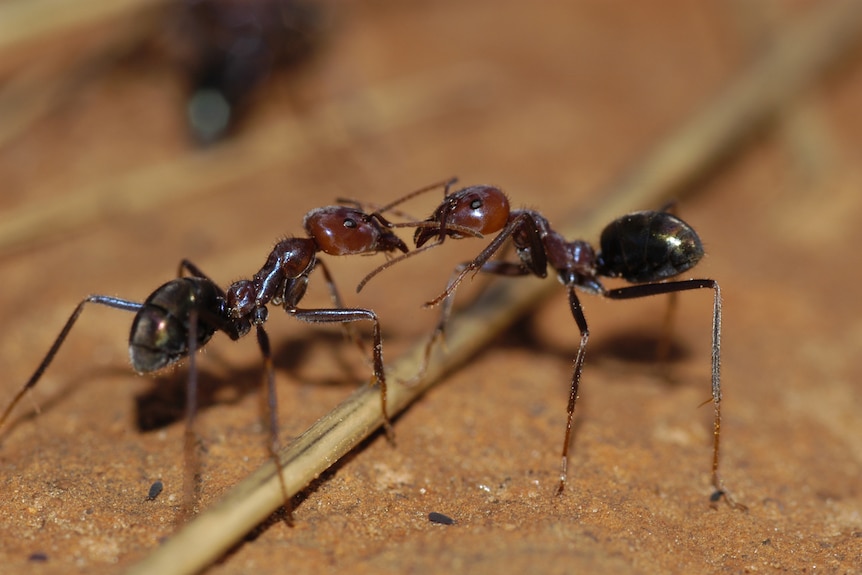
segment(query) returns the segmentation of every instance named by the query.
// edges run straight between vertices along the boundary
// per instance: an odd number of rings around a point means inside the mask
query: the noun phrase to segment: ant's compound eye
[[[343,223],[344,228],[353,229],[359,226],[358,225],[357,222],[353,219],[349,218],[346,218]]]
[[[481,199],[476,198],[471,201],[470,206],[471,209],[474,210],[480,209],[482,207],[483,203]]]

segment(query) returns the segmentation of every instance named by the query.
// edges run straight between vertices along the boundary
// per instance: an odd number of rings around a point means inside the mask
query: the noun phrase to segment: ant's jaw
[[[414,247],[419,248],[432,239],[438,239],[442,240],[441,228],[437,226],[427,227],[422,226],[417,228],[414,234]],[[446,231],[448,235],[449,230]]]
[[[381,237],[381,251],[395,251],[396,249],[406,254],[409,250],[408,246],[398,237],[390,232]]]

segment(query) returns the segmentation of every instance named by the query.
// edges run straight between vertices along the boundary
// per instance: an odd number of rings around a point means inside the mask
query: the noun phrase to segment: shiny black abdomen
[[[675,276],[693,267],[702,258],[704,251],[700,240],[696,233],[689,225],[670,213],[654,211],[643,211],[629,214],[610,223],[602,232],[600,242],[601,250],[598,256],[597,270],[599,275],[610,277],[621,277],[632,283],[651,282]]]
[[[207,279],[195,277],[184,277],[167,282],[154,291],[146,300],[133,321],[129,341],[129,350],[132,366],[139,373],[156,371],[175,363],[189,354],[189,330],[192,313],[197,313],[195,349],[200,349],[228,320],[222,314],[225,309],[223,293],[216,285]]]

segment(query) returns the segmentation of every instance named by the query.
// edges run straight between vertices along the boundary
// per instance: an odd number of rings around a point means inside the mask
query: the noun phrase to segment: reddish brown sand
[[[522,323],[416,403],[396,422],[397,448],[376,435],[321,478],[297,503],[292,528],[274,518],[250,535],[209,572],[231,573],[859,573],[862,568],[862,322],[858,247],[862,242],[862,115],[862,71],[853,59],[834,76],[799,99],[769,132],[739,152],[679,207],[704,240],[709,254],[694,273],[719,280],[725,293],[723,477],[749,511],[710,507],[711,407],[697,408],[709,395],[710,294],[682,294],[668,379],[655,365],[654,349],[664,308],[663,301],[612,302],[582,298],[592,331],[572,446],[569,490],[554,498],[569,379],[578,336],[562,290]],[[764,45],[767,32],[783,20],[760,4],[709,2],[610,3],[476,0],[469,2],[369,2],[347,8],[315,69],[275,81],[259,99],[235,148],[214,149],[216,160],[188,146],[179,109],[183,86],[166,62],[148,54],[82,82],[57,108],[0,151],[0,216],[72,206],[56,216],[72,229],[54,237],[44,228],[22,248],[5,249],[0,264],[0,405],[27,379],[76,302],[90,292],[140,299],[174,275],[179,259],[188,256],[222,285],[255,272],[278,237],[301,233],[302,214],[343,195],[381,202],[449,175],[506,188],[514,204],[539,208],[555,223],[602,202],[599,190],[714,95]],[[159,378],[134,376],[125,360],[130,314],[89,308],[48,373],[0,436],[0,570],[4,573],[113,573],[138,561],[171,533],[182,495],[183,368]],[[203,453],[202,509],[267,459],[257,396],[261,360],[252,337],[237,344],[218,334],[200,357],[203,403],[197,422]],[[277,357],[282,433],[297,435],[367,379],[368,367],[336,329],[314,329],[273,310],[268,325]],[[436,315],[418,307],[442,288],[453,265],[482,249],[480,240],[463,240],[386,272],[357,296],[351,287],[382,258],[328,260],[349,303],[378,310],[390,359],[428,333]],[[80,59],[67,36],[0,54],[3,74],[24,62]],[[75,227],[76,209],[96,194],[135,187],[153,204],[126,211],[99,200],[105,216]],[[323,283],[315,279],[307,304],[328,305]],[[437,196],[408,207],[417,216],[431,212]],[[448,515],[455,525],[429,522],[431,511]],[[165,489],[154,501],[146,497],[157,479]]]

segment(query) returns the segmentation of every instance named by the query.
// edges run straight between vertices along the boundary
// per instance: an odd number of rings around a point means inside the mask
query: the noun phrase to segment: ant
[[[480,272],[511,277],[533,275],[545,279],[549,264],[568,291],[570,309],[581,335],[572,375],[557,495],[564,491],[567,479],[568,455],[574,411],[578,395],[586,348],[590,333],[577,291],[616,300],[631,299],[698,289],[710,289],[714,292],[711,365],[712,399],[714,407],[712,480],[714,491],[709,500],[714,503],[723,498],[732,506],[741,508],[724,488],[719,473],[719,454],[721,421],[720,346],[721,324],[721,298],[719,284],[713,279],[691,279],[666,281],[685,272],[697,264],[704,255],[702,242],[693,228],[670,212],[671,204],[658,211],[639,211],[620,217],[606,226],[601,234],[599,251],[584,240],[568,241],[551,227],[547,219],[534,209],[511,210],[507,196],[500,188],[478,184],[449,193],[457,180],[453,178],[440,184],[444,190],[444,200],[425,221],[395,225],[416,225],[413,251],[388,261],[367,275],[357,287],[357,292],[376,274],[397,262],[443,243],[446,238],[460,239],[469,235],[481,235],[499,232],[484,250],[471,261],[458,265],[444,292],[422,306],[431,307],[442,304],[441,318],[426,349],[425,364],[436,339],[442,339],[456,289],[466,276]],[[510,237],[519,258],[516,262],[490,260]],[[599,277],[620,278],[634,285],[612,289],[605,288]],[[417,194],[413,193],[398,200],[393,205]]]
[[[105,295],[89,295],[78,304],[32,376],[18,392],[0,417],[0,429],[26,392],[36,385],[54,358],[87,304],[96,304],[135,313],[129,338],[129,354],[133,369],[139,373],[156,372],[189,357],[189,372],[187,384],[186,443],[187,460],[193,451],[193,420],[196,410],[197,376],[193,353],[203,347],[216,332],[223,332],[234,341],[244,337],[254,327],[265,367],[271,439],[270,454],[275,457],[278,437],[274,372],[269,340],[264,324],[268,317],[268,304],[280,306],[291,316],[308,323],[348,323],[365,320],[373,322],[373,376],[380,387],[382,413],[388,437],[393,437],[386,401],[386,383],[383,364],[381,331],[377,315],[370,309],[344,308],[326,264],[317,257],[320,251],[334,256],[409,250],[404,242],[387,229],[388,223],[379,212],[369,214],[357,209],[341,206],[330,206],[315,209],[306,214],[303,224],[308,236],[283,239],[275,245],[261,269],[250,279],[237,280],[224,290],[188,259],[180,262],[178,277],[160,286],[142,303]],[[297,307],[305,293],[310,274],[318,267],[322,269],[336,309],[304,309]]]

